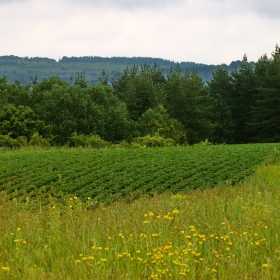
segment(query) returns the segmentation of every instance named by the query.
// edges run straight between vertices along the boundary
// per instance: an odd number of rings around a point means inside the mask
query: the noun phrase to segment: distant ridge
[[[187,69],[189,71],[196,71],[202,78],[204,82],[211,80],[212,74],[218,65],[210,65],[192,62],[181,62],[179,63],[161,58],[143,57],[106,57],[94,56],[72,57],[63,56],[59,61],[45,57],[20,57],[12,55],[7,55],[3,56],[0,56],[0,77],[6,76],[9,82],[19,81],[23,84],[27,84],[37,75],[38,81],[53,76],[57,76],[66,81],[70,81],[71,77],[82,75],[91,83],[98,83],[101,72],[104,71],[108,76],[110,81],[115,76],[118,71],[122,71],[128,67],[148,65],[152,66],[155,64],[161,69],[164,75],[167,75],[171,68],[175,68],[178,64],[184,73]],[[241,62],[240,60],[231,62],[229,65],[223,64],[230,73],[236,66],[238,68]]]

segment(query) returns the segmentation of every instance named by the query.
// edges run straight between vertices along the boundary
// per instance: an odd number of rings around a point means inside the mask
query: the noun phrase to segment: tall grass
[[[122,200],[107,207],[89,198],[85,204],[76,197],[65,197],[65,203],[57,203],[53,197],[45,198],[24,196],[20,198],[9,196],[2,192],[0,196],[0,279],[64,279],[220,279],[279,279],[280,271],[280,244],[279,240],[280,218],[280,164],[259,167],[253,175],[237,186],[193,191],[172,196],[168,195],[161,195],[150,198],[143,197],[129,204]]]

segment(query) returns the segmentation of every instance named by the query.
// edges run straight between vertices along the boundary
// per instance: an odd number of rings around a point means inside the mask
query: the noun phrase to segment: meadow
[[[279,150],[276,150],[277,145],[257,144],[208,147],[184,147],[177,150],[178,162],[182,162],[184,157],[190,157],[180,165],[175,163],[173,148],[116,151],[58,150],[13,151],[0,153],[1,167],[0,220],[0,279],[162,279],[279,279],[280,271],[280,247],[279,239],[280,217],[280,177]],[[96,196],[78,195],[76,190],[67,194],[64,188],[70,179],[61,184],[57,181],[49,183],[55,185],[56,192],[50,193],[46,187],[37,191],[27,189],[30,184],[23,184],[22,177],[29,176],[28,180],[36,179],[41,171],[45,169],[62,174],[64,163],[75,175],[76,170],[70,155],[89,157],[82,167],[86,170],[78,177],[83,178],[82,174],[88,174],[88,164],[93,163],[107,154],[103,159],[109,166],[102,174],[113,173],[116,179],[124,168],[121,164],[124,160],[127,168],[139,160],[139,165],[130,167],[138,170],[131,175],[145,175],[153,166],[161,170],[165,159],[166,172],[171,180],[177,174],[169,170],[170,166],[175,166],[174,170],[179,169],[194,157],[199,150],[201,154],[184,170],[195,169],[197,174],[206,170],[208,165],[210,171],[202,173],[200,183],[205,185],[200,188],[196,186],[172,189],[172,184],[169,192],[167,183],[162,193],[154,192],[141,192],[139,197],[127,200],[125,194],[114,200],[96,200]],[[226,177],[217,177],[215,183],[202,183],[220,170]],[[92,169],[94,174],[102,167],[99,161],[98,168]],[[24,191],[14,188],[22,184]],[[179,151],[183,153],[184,148],[186,153],[181,158]],[[145,179],[141,184],[149,186]],[[236,166],[244,168],[233,171]],[[126,161],[129,155],[134,160]],[[239,178],[231,175],[240,173]],[[204,162],[203,168],[197,168]],[[138,181],[138,176],[131,181]],[[210,169],[217,165],[218,169]],[[114,172],[113,165],[118,171]],[[146,179],[152,174],[148,173]]]

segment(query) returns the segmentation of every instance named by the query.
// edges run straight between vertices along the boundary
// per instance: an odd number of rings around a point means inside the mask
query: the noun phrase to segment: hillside
[[[214,65],[200,64],[192,62],[185,62],[177,63],[173,61],[158,58],[142,57],[134,57],[130,58],[126,57],[100,57],[96,56],[84,57],[63,57],[58,61],[49,58],[33,57],[20,57],[12,55],[8,56],[0,56],[0,77],[6,76],[9,82],[19,81],[23,84],[28,84],[37,74],[38,81],[51,76],[57,76],[66,81],[69,82],[71,77],[82,75],[91,83],[98,83],[101,72],[104,71],[108,76],[110,81],[118,71],[122,71],[128,67],[139,66],[146,64],[148,65],[152,65],[156,64],[162,71],[164,75],[167,75],[171,68],[175,68],[178,63],[184,73],[187,70],[191,71],[196,70],[205,82],[210,80],[213,72],[218,65]],[[240,65],[240,61],[235,61],[229,65],[225,65],[229,72]]]

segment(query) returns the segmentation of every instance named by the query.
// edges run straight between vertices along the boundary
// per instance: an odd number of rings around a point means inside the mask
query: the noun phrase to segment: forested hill
[[[12,55],[8,56],[0,56],[0,77],[5,76],[9,82],[19,81],[23,84],[28,84],[36,75],[39,82],[40,81],[51,76],[57,76],[66,81],[69,82],[70,78],[82,75],[91,83],[99,83],[100,74],[104,71],[108,77],[110,82],[117,72],[135,66],[142,66],[146,64],[151,66],[155,64],[161,69],[163,74],[166,75],[179,64],[183,74],[187,70],[191,71],[196,70],[200,77],[202,77],[203,81],[210,81],[213,73],[218,65],[214,65],[200,64],[192,62],[183,62],[179,63],[172,61],[158,58],[144,57],[100,57],[96,56],[74,57],[63,57],[58,61],[49,58],[33,57],[20,57]],[[236,61],[224,66],[230,73],[235,67],[239,67],[241,61]]]

